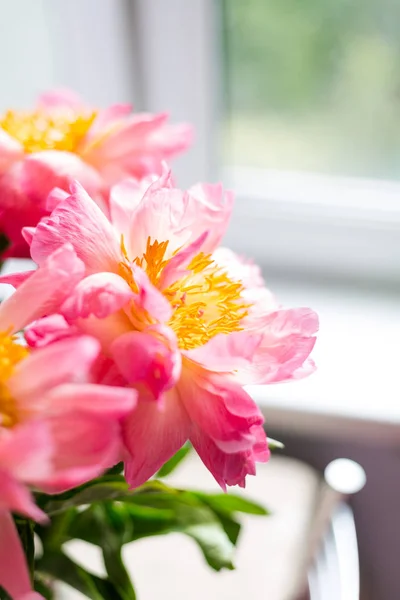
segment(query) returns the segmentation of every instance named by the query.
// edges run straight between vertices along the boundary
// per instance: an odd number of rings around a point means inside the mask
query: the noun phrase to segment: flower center
[[[0,335],[0,426],[5,427],[11,427],[18,422],[18,412],[15,400],[11,395],[7,386],[7,382],[13,373],[15,365],[28,356],[29,350],[25,347],[17,343],[14,336],[10,336],[2,332]]]
[[[242,294],[244,288],[241,282],[237,282],[231,279],[224,270],[216,265],[211,256],[201,252],[192,259],[188,266],[186,275],[168,287],[160,290],[169,301],[174,311],[168,325],[176,332],[179,348],[188,350],[204,344],[217,334],[228,334],[242,329],[241,322],[248,312],[249,305],[243,301]],[[145,270],[152,284],[160,289],[160,279],[163,270],[170,260],[165,258],[168,242],[151,241],[150,236],[147,241],[146,251],[141,258],[136,258],[134,262]],[[122,262],[120,272],[132,287],[136,286],[130,270]]]
[[[96,112],[78,113],[69,109],[46,111],[41,110],[31,111],[18,111],[8,110],[0,119],[0,127],[17,140],[23,145],[25,152],[30,153],[46,150],[60,150],[72,152],[76,151],[96,117]]]

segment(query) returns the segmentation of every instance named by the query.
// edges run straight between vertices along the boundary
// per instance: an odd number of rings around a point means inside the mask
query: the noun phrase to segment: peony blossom
[[[131,113],[131,106],[118,104],[103,110],[84,104],[72,91],[48,92],[39,98],[37,105],[32,111],[22,111],[10,110],[0,117],[0,232],[8,238],[12,245],[5,256],[29,256],[28,248],[21,235],[22,226],[35,225],[46,212],[46,198],[51,189],[56,186],[67,191],[71,178],[79,179],[100,205],[106,210],[110,185],[128,176],[140,179],[149,174],[160,172],[161,160],[171,157],[187,148],[191,139],[191,128],[186,125],[168,125],[166,114]]]
[[[46,492],[57,493],[78,485],[98,475],[106,468],[116,463],[121,457],[121,432],[120,421],[133,410],[136,399],[135,391],[126,387],[116,388],[89,383],[90,371],[99,354],[99,343],[93,338],[82,335],[69,338],[33,351],[21,344],[15,333],[32,320],[43,316],[65,298],[83,272],[83,264],[68,245],[60,248],[47,259],[41,269],[35,272],[21,284],[15,294],[0,305],[0,584],[15,598],[22,600],[40,598],[31,589],[24,557],[10,512],[15,512],[38,521],[46,520],[46,515],[34,504],[28,485]]]
[[[58,203],[49,217],[42,219],[35,229],[27,231],[32,257],[41,268],[49,255],[68,240],[85,266],[85,275],[59,306],[58,314],[34,324],[28,335],[32,343],[44,344],[78,332],[95,336],[102,345],[103,364],[116,371],[139,393],[137,409],[124,420],[123,433],[126,455],[126,478],[132,487],[142,484],[189,439],[205,464],[220,485],[245,485],[246,474],[255,474],[255,463],[267,461],[269,456],[261,412],[242,386],[249,383],[266,384],[303,376],[312,371],[313,365],[308,358],[315,342],[319,319],[309,308],[286,309],[279,306],[267,290],[256,267],[240,260],[229,251],[218,248],[232,209],[232,195],[219,185],[199,184],[184,192],[171,186],[170,172],[166,171],[144,191],[133,181],[122,182],[110,191],[110,221],[78,183],[72,186],[71,195]]]

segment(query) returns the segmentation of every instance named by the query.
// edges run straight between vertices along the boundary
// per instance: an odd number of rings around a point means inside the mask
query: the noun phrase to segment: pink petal
[[[50,90],[41,94],[38,99],[38,106],[45,109],[54,108],[62,108],[81,109],[84,105],[78,94],[71,90],[62,88]]]
[[[152,178],[148,178],[141,180],[131,179],[125,179],[112,187],[110,191],[109,206],[111,221],[119,233],[124,236],[124,243],[129,256],[133,259],[135,256],[134,252],[130,246],[130,223],[132,216],[152,182]]]
[[[94,337],[99,341],[103,350],[108,353],[110,346],[118,336],[125,334],[127,332],[132,330],[132,325],[127,315],[123,311],[119,311],[101,319],[98,319],[92,316],[86,319],[80,319],[76,321],[76,325],[80,332]]]
[[[63,316],[59,314],[55,314],[36,321],[25,329],[24,336],[27,343],[31,348],[40,348],[64,338],[78,335],[80,330],[68,324]]]
[[[69,384],[68,383],[55,387],[45,396],[51,408],[52,413],[76,412],[78,418],[78,413],[86,413],[104,417],[108,419],[114,419],[119,420],[134,410],[137,400],[137,394],[136,390],[126,387],[119,387],[87,383],[88,384]]]
[[[254,443],[252,447],[246,450],[228,454],[224,452],[217,446],[213,440],[206,435],[198,428],[194,428],[190,438],[191,442],[205,465],[213,475],[221,487],[225,492],[227,486],[239,485],[241,487],[245,487],[246,479],[246,475],[256,475],[256,462],[267,462],[269,458],[269,452],[266,439],[266,434],[261,426],[254,426],[251,431],[254,439]]]
[[[10,510],[19,514],[24,515],[36,521],[44,522],[47,520],[47,516],[36,506],[28,489],[8,472],[0,470],[0,484],[1,488],[0,497],[0,514],[5,510]]]
[[[138,332],[134,331],[118,337],[111,347],[111,352],[118,368],[129,384],[142,383],[148,386],[156,400],[175,384],[179,378],[181,370],[181,355],[178,349],[176,337],[168,327],[157,326],[149,329],[145,332]]]
[[[133,302],[136,310],[139,314],[143,311],[149,315],[153,321],[155,320],[160,323],[164,323],[169,321],[172,315],[172,309],[170,304],[163,294],[151,283],[146,273],[139,267],[132,265],[131,267],[134,280],[139,289],[138,294],[135,294]],[[132,311],[131,319],[134,320],[134,311]]]
[[[22,236],[29,246],[31,244],[35,230],[35,227],[23,227],[21,231]]]
[[[92,139],[98,135],[105,135],[110,132],[110,128],[116,125],[131,113],[132,109],[132,105],[127,103],[128,104],[115,104],[99,111],[86,137],[85,142]]]
[[[131,488],[135,488],[144,483],[182,446],[189,437],[190,429],[190,423],[188,417],[177,396],[174,388],[167,392],[163,402],[164,407],[161,411],[156,403],[143,401],[139,402],[138,406],[131,416],[127,418],[124,424],[123,435],[125,445],[129,455],[125,463],[125,477]]]
[[[70,245],[66,244],[55,252],[44,262],[43,267],[34,272],[18,289],[13,295],[0,305],[0,330],[6,331],[11,327],[15,332],[21,329],[31,322],[49,313],[56,312],[58,307],[83,275],[84,271],[84,265],[78,258]]]
[[[129,247],[132,256],[141,256],[146,249],[147,241],[150,236],[152,241],[164,242],[169,241],[165,258],[171,258],[174,252],[187,243],[194,240],[197,236],[190,240],[194,217],[188,208],[190,200],[190,196],[186,192],[171,187],[170,172],[165,170],[161,177],[150,185],[136,209],[131,215]]]
[[[239,331],[228,335],[222,334],[217,335],[204,345],[185,352],[186,356],[211,371],[217,371],[229,373],[235,370],[248,367],[252,363],[255,353],[259,346],[262,340],[262,334],[250,333],[246,331]]]
[[[60,188],[56,187],[48,194],[46,202],[46,207],[47,211],[52,212],[60,202],[68,198],[70,194],[66,191]],[[33,232],[34,234],[34,229]]]
[[[88,373],[99,352],[99,343],[94,338],[86,336],[67,338],[33,352],[29,357],[19,363],[16,367],[13,375],[8,381],[8,386],[14,397],[18,399],[19,403],[26,403],[25,410],[36,411],[36,403],[43,403],[45,393],[54,387],[63,383],[76,382],[84,382],[88,380]]]
[[[260,268],[250,260],[239,256],[234,252],[228,248],[224,247],[218,247],[213,254],[214,261],[226,271],[230,277],[236,281],[241,281],[246,288],[263,288],[265,285]]]
[[[79,156],[72,153],[53,150],[49,150],[26,155],[24,159],[14,163],[7,171],[0,180],[0,208],[3,212],[2,226],[5,234],[15,245],[24,244],[21,234],[21,229],[26,226],[35,226],[41,218],[49,212],[46,207],[48,194],[56,187],[68,191],[71,180],[75,178],[81,182],[92,196],[101,201],[100,192],[103,183],[98,173],[91,167],[83,162]]]
[[[108,316],[123,308],[134,296],[132,290],[125,280],[115,273],[109,273],[97,273],[89,276],[80,281],[61,307],[61,313],[69,320],[80,318],[86,318],[92,315],[100,319]]]
[[[18,160],[22,157],[24,153],[22,145],[16,139],[12,137],[5,131],[0,127],[0,175],[2,175],[9,167],[12,163]]]
[[[6,284],[11,285],[16,288],[17,288],[34,274],[36,270],[31,270],[31,271],[11,273],[2,275],[0,275],[0,284]]]
[[[53,459],[53,472],[43,479],[37,478],[35,484],[48,493],[59,493],[83,483],[101,474],[105,469],[110,467],[120,460],[121,444],[119,423],[115,420],[102,418],[94,414],[71,412],[47,419],[48,424],[51,430],[53,442],[55,447]]]
[[[205,184],[196,186],[185,192],[175,188],[171,188],[169,175],[164,173],[160,180],[153,183],[148,189],[137,209],[132,215],[130,227],[132,232],[130,246],[134,255],[140,256],[144,251],[149,235],[152,240],[169,241],[167,258],[171,257],[176,250],[183,248],[201,238],[207,231],[207,238],[203,240],[201,250],[206,253],[212,252],[219,242],[227,227],[233,203],[233,197],[229,192],[225,192],[220,185],[214,186]]]
[[[260,411],[249,395],[239,386],[225,376],[208,372],[185,361],[181,378],[179,382],[179,394],[190,418],[204,434],[213,439],[217,446],[226,453],[233,453],[252,448],[255,440],[252,431],[253,426],[260,426],[264,420]]]
[[[71,188],[73,194],[63,201],[59,202],[50,216],[41,220],[36,229],[31,246],[31,256],[38,264],[42,264],[46,257],[54,250],[67,242],[72,244],[77,254],[85,264],[88,273],[99,271],[118,271],[118,265],[122,258],[120,247],[120,242],[115,231],[105,215],[79,184],[75,182]]]
[[[147,114],[132,114],[132,115],[119,125],[120,126],[101,139],[101,143],[93,144],[86,149],[85,155],[85,159],[99,169],[105,164],[115,160],[120,161],[121,158],[134,156],[138,154],[142,155],[146,153],[146,140],[149,135],[166,122],[168,115],[164,114],[155,115]],[[136,175],[132,171],[131,175]]]
[[[192,260],[200,251],[203,247],[210,232],[206,231],[190,244],[180,251],[179,251],[171,258],[166,266],[163,270],[159,283],[160,289],[165,289],[177,281],[185,276],[190,272],[187,268]]]
[[[42,596],[32,590],[30,578],[25,556],[16,527],[10,513],[0,509],[0,584],[14,600],[44,600]]]
[[[307,360],[316,342],[315,335],[318,329],[318,317],[315,312],[307,308],[299,308],[295,309],[281,309],[258,318],[254,322],[254,326],[263,334],[263,338],[254,358],[253,364],[243,372],[243,383],[261,384],[288,380],[296,377],[297,372]]]
[[[9,430],[3,430],[0,439],[0,471],[7,472],[17,480],[28,482],[32,481],[31,477],[40,476],[46,476],[49,471],[52,452],[52,446],[49,429],[43,420],[31,420],[18,425]],[[36,514],[36,516],[43,515],[32,502],[30,495],[23,492],[27,499],[27,507],[31,506]],[[11,482],[9,486],[16,485]],[[27,513],[27,509],[21,512]],[[9,505],[11,509],[13,505]]]
[[[193,216],[192,239],[198,237],[203,231],[207,230],[211,232],[204,245],[203,250],[206,253],[213,252],[220,242],[227,229],[232,211],[233,207],[234,197],[232,192],[224,190],[222,184],[214,184],[199,183],[188,190],[190,201],[190,209]]]

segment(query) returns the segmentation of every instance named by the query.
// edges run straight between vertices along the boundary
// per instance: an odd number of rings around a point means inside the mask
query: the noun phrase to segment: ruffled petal
[[[123,235],[124,243],[129,256],[134,259],[133,249],[130,246],[130,223],[132,215],[140,203],[146,191],[156,178],[152,176],[141,180],[137,180],[133,178],[125,179],[112,187],[110,191],[109,204],[110,219],[119,234]]]
[[[257,350],[262,340],[262,334],[250,333],[246,331],[238,331],[228,335],[222,334],[218,334],[205,344],[196,348],[185,352],[185,355],[193,361],[203,366],[208,370],[213,371],[229,373],[239,369],[246,368],[251,365]]]
[[[319,324],[317,314],[309,308],[295,308],[293,309],[281,309],[255,319],[252,324],[254,329],[262,333],[263,338],[254,357],[254,362],[240,373],[242,383],[261,384],[285,381],[299,376],[315,344]],[[312,372],[312,363],[308,362],[302,376]]]
[[[13,295],[0,305],[0,330],[5,331],[9,330],[18,331],[33,321],[43,316],[56,312],[70,291],[82,277],[84,273],[84,266],[70,245],[66,244],[57,250],[44,261],[43,266],[37,270],[24,281]]]
[[[108,316],[123,308],[134,296],[132,290],[125,280],[115,273],[109,273],[97,273],[89,276],[80,281],[62,305],[60,312],[69,320],[73,320],[79,318],[86,318],[92,315],[100,319]]]
[[[58,314],[54,314],[47,317],[44,317],[36,321],[25,329],[24,336],[27,343],[31,348],[38,348],[46,346],[59,340],[79,334],[79,330],[75,326],[70,326],[62,315]]]
[[[204,434],[211,438],[223,452],[230,453],[251,449],[254,443],[253,427],[262,425],[264,419],[259,409],[251,398],[242,388],[227,377],[216,373],[209,372],[185,361],[178,387],[180,396],[190,418]]]
[[[205,230],[210,232],[202,250],[206,253],[213,252],[220,242],[227,229],[232,211],[233,207],[234,197],[232,192],[224,190],[222,184],[212,184],[200,183],[188,189],[188,193],[191,199],[190,207],[193,217],[193,221],[191,237],[196,238]]]
[[[195,449],[204,463],[225,492],[227,486],[239,485],[241,487],[245,487],[246,479],[246,475],[256,475],[256,462],[267,462],[270,455],[264,430],[261,426],[255,426],[250,429],[254,440],[252,447],[246,450],[228,454],[222,451],[211,438],[206,435],[200,428],[194,426],[190,439]]]
[[[185,443],[189,436],[191,427],[187,414],[179,400],[175,389],[167,391],[161,410],[155,402],[140,401],[135,411],[125,421],[123,431],[123,437],[128,454],[125,463],[125,477],[131,488],[135,488],[144,483]]]
[[[89,196],[80,184],[75,182],[71,187],[72,195],[63,201],[59,202],[50,216],[42,219],[36,228],[31,245],[31,256],[40,265],[50,253],[60,246],[67,242],[72,244],[77,254],[85,264],[88,274],[92,272],[105,271],[118,272],[118,265],[122,258],[119,239],[113,227],[105,215]]]

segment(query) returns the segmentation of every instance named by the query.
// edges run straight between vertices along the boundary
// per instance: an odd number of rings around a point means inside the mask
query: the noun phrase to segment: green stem
[[[15,522],[18,532],[25,554],[30,575],[32,582],[34,578],[34,524],[32,521],[18,517],[14,517]]]

